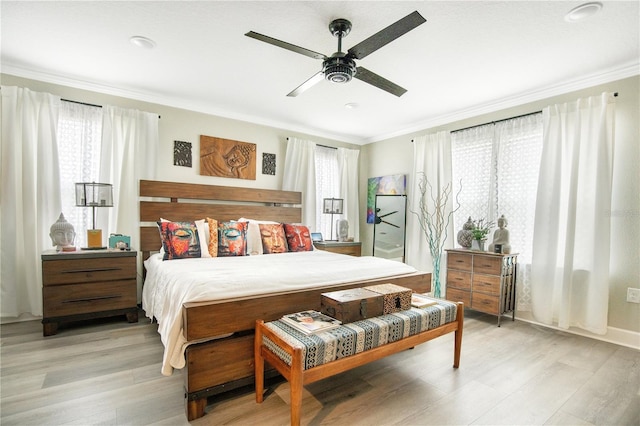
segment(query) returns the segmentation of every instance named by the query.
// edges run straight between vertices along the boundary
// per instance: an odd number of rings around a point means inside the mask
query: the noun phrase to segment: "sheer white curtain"
[[[358,184],[359,180],[358,169],[359,150],[342,148],[338,148],[337,152],[340,186],[340,194],[344,201],[344,218],[349,222],[349,237],[354,237],[354,241],[359,241],[359,197]]]
[[[607,323],[609,287],[610,225],[615,106],[609,93],[544,108],[544,141],[537,196],[532,265],[532,309],[535,319],[545,324],[556,324],[561,328],[578,327],[600,335],[607,332]]]
[[[49,235],[49,228],[57,219],[61,211],[58,165],[57,161],[56,130],[60,98],[51,94],[34,92],[25,88],[2,86],[2,127],[1,150],[2,177],[0,199],[0,280],[2,317],[16,317],[27,312],[35,316],[42,316],[42,290],[41,253],[53,247]]]
[[[61,104],[57,130],[62,208],[65,217],[74,227],[76,231],[75,247],[87,247],[86,234],[83,230],[92,228],[92,208],[76,207],[75,190],[75,182],[99,182],[99,176],[102,118],[102,108],[97,106],[90,106],[62,100]]]
[[[293,137],[289,137],[285,157],[285,164],[283,170],[283,190],[302,192],[302,223],[311,227],[316,226],[317,207],[316,198],[315,149],[315,144],[314,142]]]
[[[97,220],[99,228],[106,229],[108,233],[119,233],[131,236],[131,244],[134,248],[139,247],[138,241],[139,235],[139,216],[138,187],[140,179],[155,179],[157,172],[156,168],[157,148],[159,143],[158,124],[159,119],[158,115],[153,113],[110,106],[103,106],[102,140],[99,177],[100,182],[113,184],[114,196],[114,208],[97,209]]]
[[[451,143],[450,132],[442,131],[437,133],[421,136],[414,139],[414,158],[413,169],[408,184],[408,203],[407,226],[406,257],[407,263],[420,270],[427,271],[432,271],[433,263],[428,243],[415,213],[419,213],[419,207],[418,203],[421,195],[418,186],[423,172],[433,189],[433,195],[438,194],[446,185],[451,184],[452,175],[451,164]],[[453,248],[453,219],[446,230],[447,236],[444,248]],[[441,268],[440,280],[443,290],[446,276],[445,268]],[[448,212],[453,209],[453,198],[449,198]],[[433,203],[429,206],[433,212]],[[426,194],[430,200],[430,194]]]
[[[530,271],[534,223],[535,204],[542,147],[542,114],[532,114],[451,133],[454,193],[460,189],[460,208],[455,214],[455,230],[460,230],[469,217],[475,220],[482,219],[497,222],[497,218],[503,215],[508,219],[508,228],[510,232],[510,243],[513,253],[518,253],[517,310],[531,310],[530,283]],[[487,240],[492,241],[492,233]]]
[[[343,198],[343,194],[340,193],[340,180],[337,153],[337,149],[333,148],[316,145],[315,152],[316,202],[317,206],[322,206],[323,198]],[[337,215],[324,214],[319,208],[316,218],[316,230],[322,233],[325,239],[337,239],[336,227],[335,222],[343,216]],[[344,201],[343,203],[343,212],[344,210]]]

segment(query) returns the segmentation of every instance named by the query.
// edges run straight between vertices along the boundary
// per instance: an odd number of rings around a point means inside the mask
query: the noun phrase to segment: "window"
[[[503,215],[507,218],[512,252],[519,252],[518,260],[520,267],[518,271],[519,293],[518,307],[526,309],[530,306],[528,270],[531,260],[535,207],[539,169],[542,147],[542,114],[538,113],[451,133],[452,159],[452,175],[455,194],[462,188],[459,199],[460,208],[454,215],[454,229],[459,231],[470,216],[473,220],[483,219],[497,223],[497,218]],[[493,236],[489,235],[488,244]]]
[[[316,217],[316,229],[323,234],[324,239],[329,240],[332,234],[335,236],[335,222],[338,218],[333,214],[334,222],[331,221],[332,215],[323,213],[323,198],[339,198],[339,175],[337,149],[316,145],[315,150],[316,195],[318,209]]]
[[[102,108],[98,107],[63,101],[60,108],[57,133],[62,209],[66,219],[73,225],[76,232],[75,247],[87,247],[86,233],[79,231],[92,228],[91,209],[76,207],[75,200],[75,182],[98,182],[102,126]]]

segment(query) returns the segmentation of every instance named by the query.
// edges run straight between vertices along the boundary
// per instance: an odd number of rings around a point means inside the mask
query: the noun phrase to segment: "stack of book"
[[[411,297],[411,305],[415,307],[421,308],[429,306],[435,305],[438,303],[437,299],[434,299],[422,294],[413,293]]]
[[[341,325],[341,321],[314,310],[307,310],[283,316],[281,320],[296,329],[306,334],[311,334],[329,330],[337,327]]]

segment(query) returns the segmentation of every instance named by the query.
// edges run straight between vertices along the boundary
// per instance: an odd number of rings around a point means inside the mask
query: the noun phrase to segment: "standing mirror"
[[[374,231],[373,254],[375,256],[404,262],[405,250],[406,205],[406,195],[376,195],[375,208]]]

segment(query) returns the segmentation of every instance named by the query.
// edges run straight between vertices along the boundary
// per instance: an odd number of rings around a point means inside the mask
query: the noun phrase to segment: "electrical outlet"
[[[628,288],[627,291],[627,296],[626,300],[627,302],[636,303],[640,303],[640,288]]]

